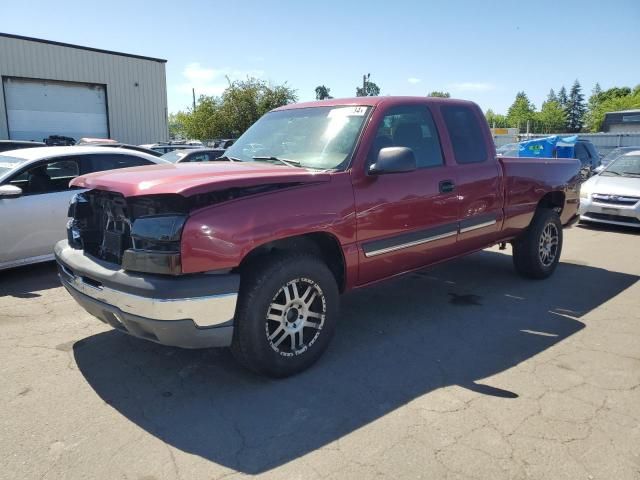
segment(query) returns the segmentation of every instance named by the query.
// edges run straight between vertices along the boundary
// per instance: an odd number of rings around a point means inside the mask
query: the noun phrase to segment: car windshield
[[[640,147],[620,147],[616,148],[607,154],[602,160],[602,165],[607,165],[622,155],[629,152],[636,150],[640,150]]]
[[[26,161],[25,159],[9,156],[4,155],[0,155],[0,177],[2,177],[6,174],[14,169]]]
[[[337,107],[316,107],[284,110],[267,113],[244,133],[233,145],[226,150],[225,156],[244,161],[267,161],[278,164],[315,169],[335,169],[342,170],[348,167],[354,147],[370,108],[361,106],[341,106]]]
[[[609,175],[633,177],[640,177],[640,151],[630,154],[626,154],[617,158],[600,174],[602,175]]]
[[[184,158],[187,154],[188,153],[183,151],[177,150],[175,150],[168,153],[164,154],[160,157],[161,159],[174,163],[178,162],[180,159]]]

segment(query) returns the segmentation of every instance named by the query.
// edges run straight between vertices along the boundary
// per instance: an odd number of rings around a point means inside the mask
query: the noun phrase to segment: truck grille
[[[69,241],[72,246],[83,249],[88,254],[111,263],[121,264],[124,251],[132,246],[131,235],[131,222],[128,212],[127,202],[122,195],[115,193],[93,190],[75,196],[70,206],[69,213],[71,219],[69,225]]]
[[[133,197],[125,198],[122,194],[98,190],[91,190],[75,195],[69,208],[68,239],[70,245],[75,248],[82,249],[88,254],[99,259],[122,266],[126,250],[159,252],[176,251],[179,247],[179,241],[166,242],[132,238],[132,226],[137,218],[161,215],[185,215],[189,210],[189,204],[185,198],[173,194]]]
[[[609,205],[628,206],[632,206],[640,201],[640,197],[624,196],[620,195],[604,194],[593,194],[592,197],[595,202]]]

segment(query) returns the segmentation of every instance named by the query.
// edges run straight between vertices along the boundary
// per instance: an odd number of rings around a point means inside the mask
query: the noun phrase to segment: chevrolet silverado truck
[[[299,372],[315,362],[327,347],[337,325],[339,294],[499,244],[512,244],[515,269],[524,276],[540,279],[550,276],[560,261],[564,227],[577,220],[580,161],[572,159],[497,158],[490,131],[479,106],[468,101],[419,97],[368,97],[287,105],[265,114],[216,162],[149,166],[87,175],[72,180],[72,185],[88,190],[76,195],[69,208],[68,237],[55,246],[60,278],[68,291],[88,312],[117,329],[137,337],[170,346],[197,348],[230,346],[236,358],[249,369],[279,378]]]

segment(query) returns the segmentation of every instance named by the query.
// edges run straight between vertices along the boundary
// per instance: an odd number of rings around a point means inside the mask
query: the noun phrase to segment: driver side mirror
[[[368,173],[374,175],[409,172],[417,169],[415,154],[412,149],[405,147],[385,147],[380,150],[374,163],[370,165]]]
[[[21,188],[11,184],[0,185],[0,199],[4,199],[15,198],[22,196],[23,192]]]

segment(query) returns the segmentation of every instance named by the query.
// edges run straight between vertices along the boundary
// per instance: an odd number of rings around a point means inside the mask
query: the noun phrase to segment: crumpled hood
[[[597,175],[592,177],[582,185],[582,189],[591,193],[606,194],[636,197],[640,196],[640,178],[634,177],[608,176]]]
[[[179,194],[186,197],[197,194],[223,190],[230,188],[245,187],[283,183],[312,183],[330,181],[330,174],[325,172],[315,172],[300,168],[253,162],[230,162],[222,161],[210,163],[187,163],[167,164],[129,168],[93,173],[75,178],[70,184],[77,187],[110,191],[120,193],[126,197],[161,194]]]

